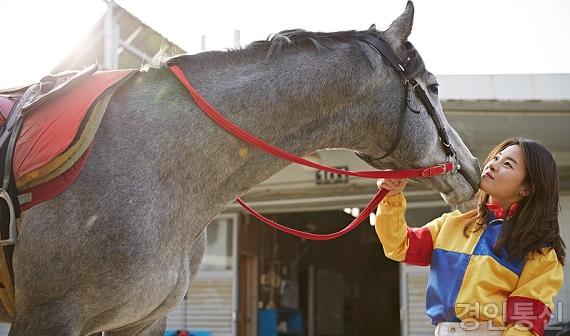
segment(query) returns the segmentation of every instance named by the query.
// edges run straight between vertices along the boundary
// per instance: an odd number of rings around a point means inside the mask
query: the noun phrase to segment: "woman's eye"
[[[512,164],[510,162],[506,162],[505,165],[512,168]]]
[[[431,93],[432,91],[432,93],[437,95],[438,93],[438,89],[439,85],[437,84],[431,84],[427,86],[429,87],[428,88]]]

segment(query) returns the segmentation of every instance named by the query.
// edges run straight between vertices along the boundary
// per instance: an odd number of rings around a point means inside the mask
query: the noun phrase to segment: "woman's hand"
[[[377,181],[377,185],[379,189],[383,188],[388,190],[390,191],[386,194],[389,195],[395,195],[403,191],[403,190],[409,181],[409,179],[405,178],[403,179],[378,179]]]

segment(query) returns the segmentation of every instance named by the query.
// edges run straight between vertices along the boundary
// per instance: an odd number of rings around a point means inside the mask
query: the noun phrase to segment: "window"
[[[233,231],[232,218],[217,218],[207,227],[206,238],[206,249],[202,265],[200,269],[202,271],[228,271],[232,270]]]

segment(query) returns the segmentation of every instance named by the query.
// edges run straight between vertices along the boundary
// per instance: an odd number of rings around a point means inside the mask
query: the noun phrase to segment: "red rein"
[[[313,168],[333,173],[366,178],[406,178],[429,177],[440,175],[455,169],[454,163],[450,162],[425,168],[412,169],[395,171],[349,171],[321,165],[317,163],[307,160],[273,146],[250,134],[232,123],[224,117],[199,94],[197,90],[193,88],[187,79],[184,73],[177,65],[172,65],[170,69],[187,89],[199,107],[216,123],[230,133],[240,139],[270,154],[289,161]],[[341,236],[353,230],[365,220],[389,191],[381,188],[357,218],[351,223],[343,229],[337,232],[329,234],[314,234],[292,229],[272,221],[268,219],[249,207],[241,198],[235,199],[238,203],[255,217],[261,221],[277,229],[304,239],[315,240],[330,240]]]

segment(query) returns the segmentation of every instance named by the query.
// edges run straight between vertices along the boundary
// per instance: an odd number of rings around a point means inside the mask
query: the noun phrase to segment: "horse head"
[[[380,52],[372,44],[366,51],[373,68],[379,75],[371,77],[371,86],[383,94],[378,103],[382,109],[389,109],[393,113],[376,113],[373,108],[362,133],[367,134],[366,139],[357,153],[359,157],[372,166],[379,169],[399,169],[423,167],[445,162],[452,154],[460,167],[459,172],[436,177],[418,179],[421,183],[441,193],[445,201],[450,204],[457,204],[470,200],[478,189],[480,170],[478,161],[471,153],[457,133],[446,120],[438,94],[438,83],[436,77],[427,70],[418,52],[407,39],[411,32],[414,13],[413,3],[408,2],[405,11],[383,32],[377,32],[374,25],[368,30],[388,44],[394,53],[396,61],[390,59],[390,55],[380,56]],[[383,134],[382,140],[392,139],[392,143],[378,143],[378,133]],[[400,59],[405,71],[398,69],[398,64],[392,64]],[[447,144],[453,148],[453,154],[446,148]],[[418,90],[425,93],[422,99]],[[386,80],[387,75],[393,80]]]

